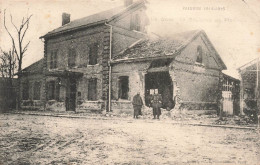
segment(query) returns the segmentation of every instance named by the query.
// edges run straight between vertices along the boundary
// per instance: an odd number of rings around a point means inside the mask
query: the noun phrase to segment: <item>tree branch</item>
[[[21,38],[21,42],[22,42],[25,35],[29,27],[29,23],[31,23],[29,21],[32,16],[31,14],[29,18],[28,17],[25,23],[20,26],[23,28],[25,24],[27,25],[24,32],[23,33]],[[21,28],[21,30],[22,30],[22,29]]]
[[[22,55],[26,52],[28,47],[30,43],[30,41],[29,41],[24,48],[22,52]]]
[[[14,24],[12,19],[12,15],[10,13],[11,22],[17,31],[19,33],[18,29],[15,24]]]
[[[6,25],[5,19],[5,15],[6,9],[4,11],[4,26],[6,30],[12,41],[12,43],[14,47],[14,51],[19,61],[19,58],[16,47],[13,36],[11,34],[8,29]]]

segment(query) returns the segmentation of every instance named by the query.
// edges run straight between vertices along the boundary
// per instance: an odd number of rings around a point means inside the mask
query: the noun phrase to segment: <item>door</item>
[[[223,112],[224,112],[229,115],[233,115],[233,103],[232,92],[230,91],[222,91],[222,97],[224,98],[223,103]]]
[[[66,99],[66,111],[75,111],[76,107],[76,90],[77,92],[76,85],[76,80],[72,78],[69,81],[67,90]]]

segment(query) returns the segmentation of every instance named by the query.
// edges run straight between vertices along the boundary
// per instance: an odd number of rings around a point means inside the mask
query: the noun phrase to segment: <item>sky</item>
[[[205,31],[214,46],[229,69],[223,72],[238,79],[237,68],[248,62],[260,56],[260,0],[187,0],[183,1],[175,0],[147,0],[147,14],[150,19],[150,24],[148,28],[148,33],[155,33],[161,36],[167,36],[181,32],[200,29]],[[3,26],[3,10],[6,9],[6,18],[7,24],[12,34],[15,34],[15,30],[10,22],[10,14],[12,14],[14,23],[18,26],[21,22],[22,18],[32,14],[33,15],[30,22],[29,29],[26,35],[24,45],[30,40],[30,44],[23,61],[23,68],[35,62],[43,57],[43,42],[39,37],[56,28],[61,27],[61,16],[63,12],[71,13],[71,20],[77,19],[109,9],[123,5],[123,0],[43,0],[39,1],[35,0],[0,0],[1,17],[0,24],[0,47],[7,52],[11,47],[11,41]]]

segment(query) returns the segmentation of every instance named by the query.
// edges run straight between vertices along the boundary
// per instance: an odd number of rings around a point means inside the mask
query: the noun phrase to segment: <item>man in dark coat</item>
[[[155,120],[157,116],[157,119],[159,119],[159,117],[161,114],[162,101],[162,97],[159,93],[158,95],[158,91],[156,90],[155,89],[155,93],[152,97],[152,100],[151,101],[153,109],[153,115]]]
[[[141,115],[141,109],[143,105],[143,102],[139,92],[133,97],[133,102],[132,102],[134,110],[134,118],[138,118],[138,115]]]

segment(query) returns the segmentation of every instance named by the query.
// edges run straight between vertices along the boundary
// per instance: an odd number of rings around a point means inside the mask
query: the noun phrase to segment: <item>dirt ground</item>
[[[110,118],[90,119],[68,118],[41,116],[36,116],[13,114],[0,114],[0,164],[76,164],[161,164],[237,164],[260,165],[260,148],[259,133],[254,130],[231,129],[173,124],[168,123],[163,120],[140,119],[136,120],[130,118]]]

